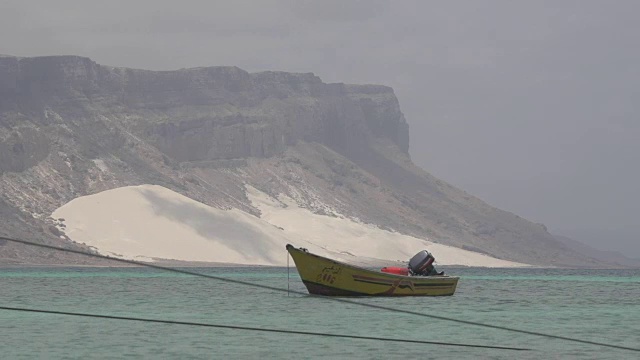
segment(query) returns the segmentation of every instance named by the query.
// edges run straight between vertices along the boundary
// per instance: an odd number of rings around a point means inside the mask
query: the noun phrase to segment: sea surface
[[[276,329],[485,345],[530,348],[526,352],[453,346],[403,343],[164,324],[0,310],[0,359],[92,359],[121,358],[176,359],[314,359],[481,359],[485,358],[506,359],[639,359],[640,353],[536,336],[365,307],[358,304],[371,304],[451,318],[630,347],[640,348],[640,270],[497,269],[448,267],[447,273],[461,277],[456,294],[450,297],[354,298],[355,304],[344,303],[325,298],[306,295],[306,290],[292,266],[289,283],[291,290],[305,294],[281,292],[244,285],[144,268],[0,268],[0,306],[38,309]],[[236,280],[287,289],[287,268],[188,268],[190,270]]]

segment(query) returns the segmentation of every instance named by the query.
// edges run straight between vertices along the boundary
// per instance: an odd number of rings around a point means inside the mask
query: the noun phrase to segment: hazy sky
[[[102,64],[151,69],[164,69],[216,65],[235,65],[250,71],[267,70],[314,72],[326,82],[383,83],[394,87],[411,129],[410,153],[415,162],[437,176],[501,208],[546,225],[553,232],[640,258],[640,20],[640,0],[477,1],[356,1],[334,0],[308,1],[0,1],[0,53],[23,56],[70,54],[87,56]]]

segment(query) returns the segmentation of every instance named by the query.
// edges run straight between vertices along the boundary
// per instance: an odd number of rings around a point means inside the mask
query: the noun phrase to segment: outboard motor
[[[411,275],[419,275],[424,276],[433,275],[437,273],[432,265],[435,259],[428,251],[422,250],[415,255],[410,259],[408,267]]]

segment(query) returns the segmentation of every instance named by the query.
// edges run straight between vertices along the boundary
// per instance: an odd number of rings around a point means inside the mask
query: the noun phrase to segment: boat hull
[[[343,263],[310,253],[305,250],[297,248],[291,245],[287,245],[287,249],[294,261],[302,280],[310,294],[329,296],[449,296],[454,295],[459,277],[443,276],[404,276],[370,270]]]

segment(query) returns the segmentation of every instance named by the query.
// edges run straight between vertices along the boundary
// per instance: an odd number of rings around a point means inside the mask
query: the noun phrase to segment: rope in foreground
[[[27,308],[21,308],[0,306],[0,310],[50,314],[94,318],[143,322],[204,327],[227,329],[289,334],[341,338],[393,342],[438,345],[462,347],[482,348],[491,349],[507,350],[526,351],[532,349],[509,347],[457,343],[391,338],[375,337],[352,335],[325,333],[278,329],[249,327],[217,324],[194,322],[168,320],[144,318],[117,316],[71,312],[47,310]]]

